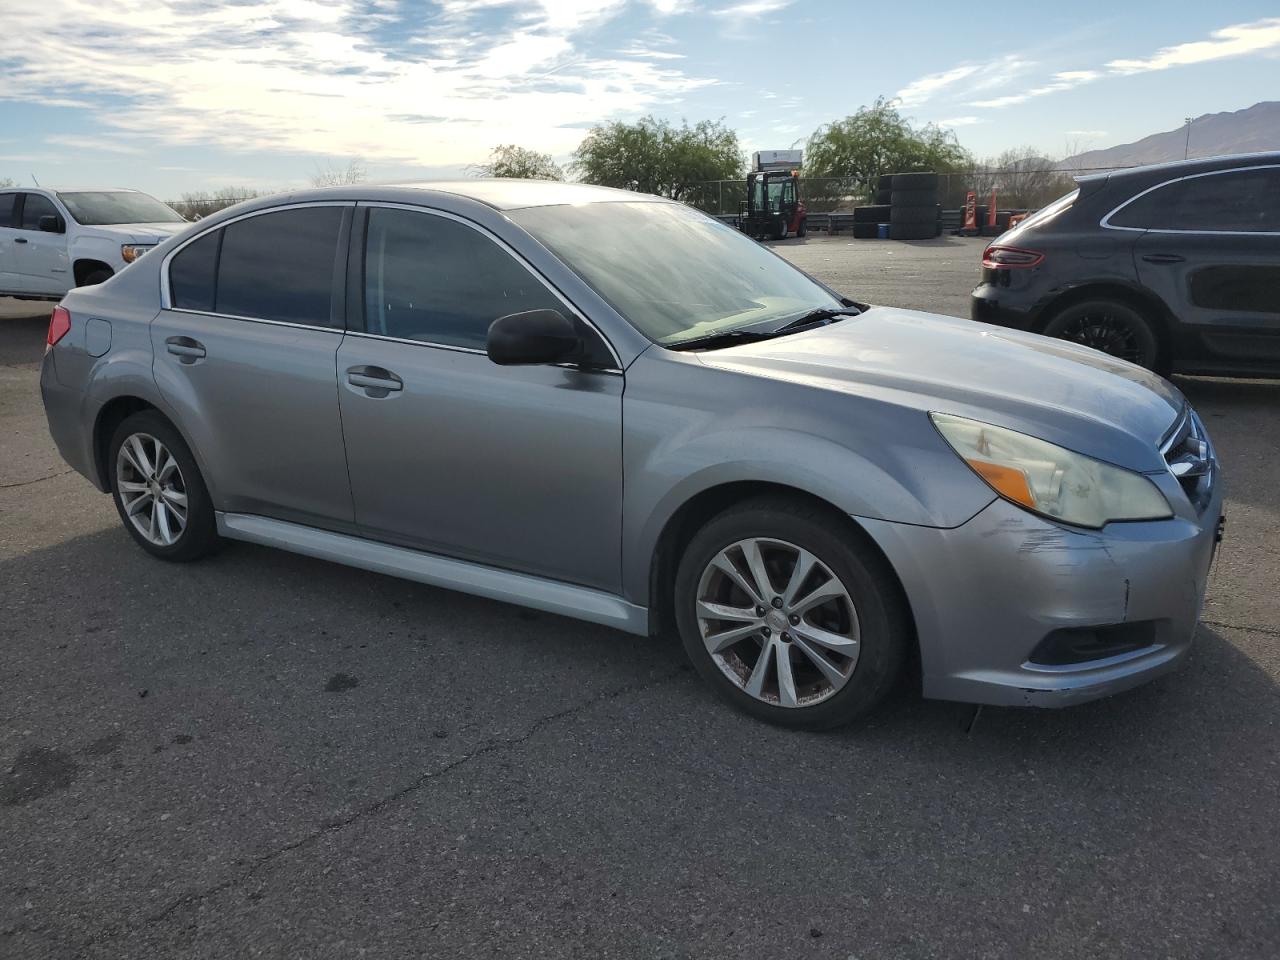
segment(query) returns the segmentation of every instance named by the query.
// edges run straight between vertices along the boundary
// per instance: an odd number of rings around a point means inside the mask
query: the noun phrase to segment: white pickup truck
[[[0,188],[0,296],[57,300],[74,287],[101,283],[187,224],[176,211],[146,194],[126,189],[84,189]]]

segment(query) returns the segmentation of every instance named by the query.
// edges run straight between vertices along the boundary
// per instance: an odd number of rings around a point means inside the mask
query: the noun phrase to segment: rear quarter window
[[[11,227],[16,198],[17,194],[0,194],[0,227]]]
[[[207,312],[214,311],[216,291],[216,273],[222,230],[216,230],[190,243],[177,253],[171,261],[169,275],[171,304],[174,308]]]

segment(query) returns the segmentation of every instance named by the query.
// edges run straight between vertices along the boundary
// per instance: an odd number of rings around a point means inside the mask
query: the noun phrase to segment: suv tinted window
[[[525,267],[478,230],[444,217],[396,209],[376,208],[370,210],[366,241],[365,282],[366,329],[371,333],[448,345],[484,349],[489,326],[496,318],[515,312],[543,308],[565,311],[562,303]]]
[[[8,227],[12,226],[12,217],[17,194],[0,194],[0,227]]]
[[[223,230],[216,230],[199,238],[182,249],[172,260],[169,274],[171,303],[176,308],[209,312],[213,311],[215,302],[215,280],[219,249]]]
[[[331,325],[331,304],[342,207],[299,208],[260,215],[229,224],[224,228],[217,271],[215,312],[237,316],[324,326]]]
[[[21,220],[20,229],[33,230],[39,230],[39,219],[44,216],[58,216],[58,211],[52,202],[41,194],[26,193]]]
[[[1109,222],[1116,226],[1171,230],[1269,232],[1280,231],[1280,167],[1256,170],[1236,171],[1197,176],[1165,185],[1135,199],[1114,215]]]

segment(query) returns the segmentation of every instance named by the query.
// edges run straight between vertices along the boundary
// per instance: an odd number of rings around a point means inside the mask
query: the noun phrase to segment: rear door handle
[[[181,362],[189,364],[206,356],[206,351],[203,345],[192,338],[180,336],[166,338],[165,344],[169,353],[179,357]]]
[[[403,390],[403,381],[393,373],[383,368],[376,366],[362,365],[348,368],[347,373],[347,380],[350,385],[364,390],[367,396],[378,398],[386,397],[390,392],[397,392]]]
[[[27,244],[28,242],[27,238],[23,237],[14,238],[14,244]]]
[[[1185,262],[1185,257],[1176,254],[1154,253],[1145,255],[1141,258],[1146,262],[1154,264],[1172,264]]]

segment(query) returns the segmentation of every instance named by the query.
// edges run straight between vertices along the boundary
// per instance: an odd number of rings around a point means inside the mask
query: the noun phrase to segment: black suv
[[[981,281],[972,293],[971,318],[1079,342],[1158,371],[1213,375],[1272,376],[1280,375],[1280,152],[1224,157],[1142,167],[1077,178],[1078,189],[1041,210],[988,246],[983,256]]]

